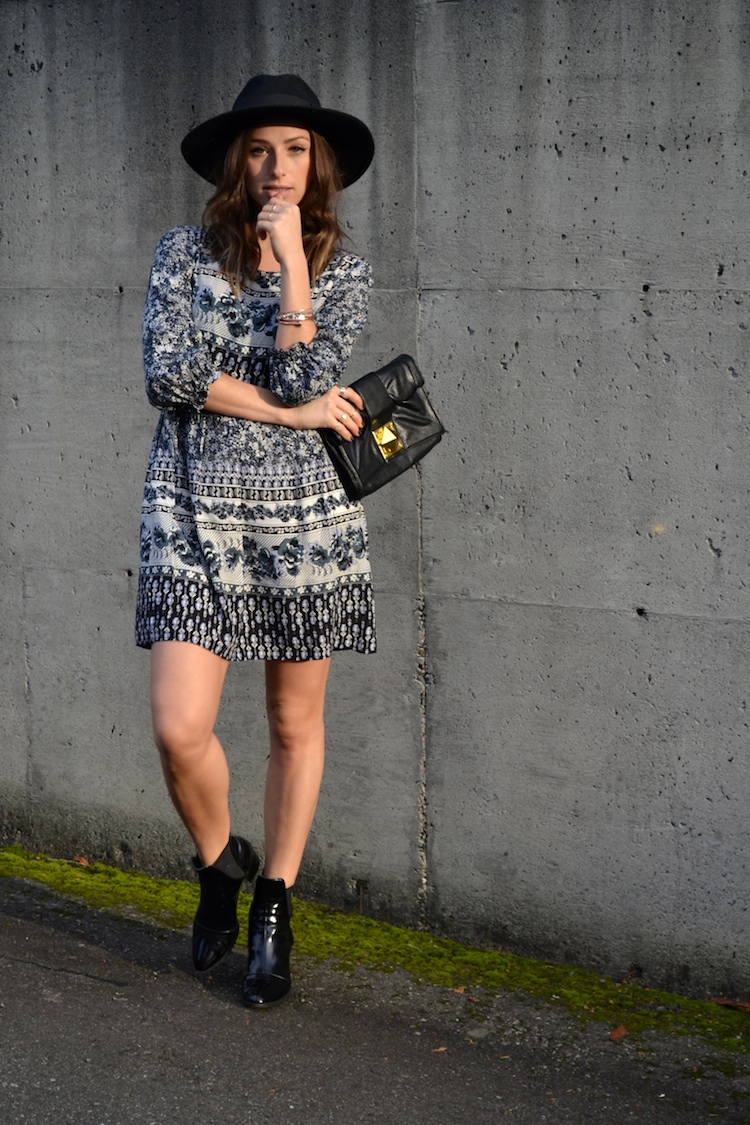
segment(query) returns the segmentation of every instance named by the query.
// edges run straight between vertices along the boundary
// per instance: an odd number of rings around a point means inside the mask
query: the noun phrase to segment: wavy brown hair
[[[221,178],[216,191],[206,204],[203,215],[203,222],[207,229],[206,244],[237,294],[243,281],[252,280],[259,268],[260,248],[255,224],[260,208],[247,191],[246,170],[254,129],[241,132],[228,149]],[[329,143],[318,133],[309,130],[311,141],[311,154],[309,180],[300,208],[302,222],[303,242],[312,282],[321,274],[340,245],[344,234],[336,215],[336,199],[341,186],[341,178],[334,152]]]

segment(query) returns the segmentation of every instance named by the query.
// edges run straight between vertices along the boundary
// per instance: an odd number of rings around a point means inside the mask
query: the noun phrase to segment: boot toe
[[[239,934],[239,925],[228,931],[216,931],[207,928],[194,921],[192,946],[193,966],[198,971],[205,971],[215,966],[232,950]]]
[[[281,1000],[289,993],[291,986],[291,979],[273,975],[264,975],[254,976],[248,975],[245,980],[242,991],[243,1002],[247,1007],[259,1008],[271,1006]]]

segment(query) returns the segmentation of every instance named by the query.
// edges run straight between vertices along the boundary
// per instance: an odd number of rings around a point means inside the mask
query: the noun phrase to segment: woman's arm
[[[203,408],[210,384],[218,375],[213,367],[202,333],[196,329],[192,315],[192,277],[201,234],[196,228],[182,227],[167,232],[157,245],[152,266],[143,318],[143,352],[147,395],[151,404],[160,409],[170,409],[184,407]]]
[[[265,268],[264,256],[268,261],[269,268],[275,269],[278,264],[280,272],[280,313],[306,311],[311,308],[311,290],[309,268],[304,249],[301,212],[298,206],[277,196],[272,196],[259,213],[256,225],[261,245],[261,268]],[[275,342],[276,349],[286,350],[297,343],[310,344],[318,331],[314,320],[307,320],[297,324],[278,323]]]
[[[346,364],[354,342],[366,320],[372,276],[368,264],[352,255],[338,255],[336,267],[321,279],[325,301],[312,320],[296,325],[278,324],[274,348],[269,355],[269,387],[283,402],[300,405],[324,394],[343,379]],[[270,257],[280,266],[280,312],[299,312],[310,308],[312,298],[309,271],[304,251],[300,207],[273,195],[261,209],[256,223],[261,245],[261,263]]]
[[[323,394],[336,384],[345,381],[346,366],[355,340],[363,328],[367,315],[372,277],[368,263],[352,254],[338,254],[316,284],[318,290],[325,298],[315,315],[317,330],[310,343],[297,343],[285,348],[277,346],[269,351],[267,369],[269,389],[287,404],[298,405]]]
[[[246,383],[226,374],[222,374],[210,385],[204,408],[208,411],[252,421],[265,422],[297,429],[309,429],[332,428],[349,440],[360,432],[362,399],[353,390],[334,387],[325,394],[304,404],[293,406],[286,405],[270,391]]]

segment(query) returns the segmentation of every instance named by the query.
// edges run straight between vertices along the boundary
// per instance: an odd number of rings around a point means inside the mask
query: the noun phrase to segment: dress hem
[[[140,573],[136,615],[135,644],[145,649],[160,641],[179,641],[195,644],[229,661],[276,660],[295,662],[326,659],[336,651],[350,651],[367,655],[377,650],[371,584],[366,580],[328,589],[308,592],[290,591],[275,594],[225,595],[206,582],[174,573]]]

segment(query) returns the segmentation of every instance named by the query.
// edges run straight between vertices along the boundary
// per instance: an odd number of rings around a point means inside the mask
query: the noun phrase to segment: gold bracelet
[[[314,314],[312,309],[283,312],[279,313],[277,319],[278,323],[296,326],[300,326],[306,321],[314,321]]]

